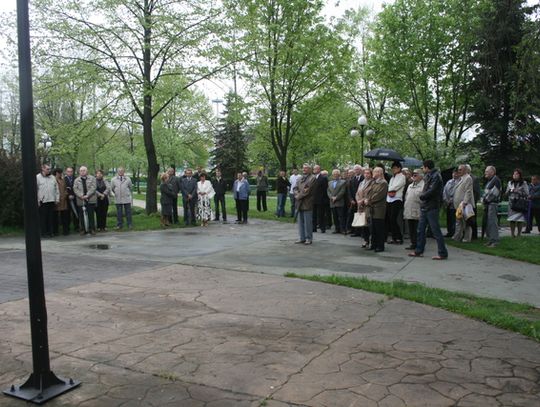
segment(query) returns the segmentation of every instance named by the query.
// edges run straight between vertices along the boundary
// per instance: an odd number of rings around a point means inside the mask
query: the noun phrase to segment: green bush
[[[6,226],[23,227],[24,223],[23,198],[22,167],[22,163],[19,157],[13,156],[8,156],[2,149],[0,152],[0,195],[3,201],[0,207],[0,226]]]

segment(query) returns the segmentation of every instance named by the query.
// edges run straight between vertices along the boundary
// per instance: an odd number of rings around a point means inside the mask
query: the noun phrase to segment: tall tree
[[[244,105],[240,97],[235,92],[229,92],[226,97],[224,114],[215,138],[215,147],[211,154],[213,167],[221,169],[224,179],[231,181],[235,179],[237,172],[245,171],[247,168],[247,144],[246,135],[244,130],[245,122],[245,118]]]
[[[143,129],[143,137],[147,161],[148,177],[146,204],[147,213],[157,212],[157,179],[159,168],[153,131],[154,120],[184,91],[219,69],[209,64],[216,37],[216,22],[220,21],[217,3],[203,0],[83,0],[79,1],[61,0],[57,1],[39,0],[35,4],[37,11],[36,22],[43,24],[43,40],[39,55],[43,57],[40,62],[44,66],[59,59],[65,63],[76,62],[81,69],[80,73],[83,77],[88,72],[92,72],[88,79],[99,79],[104,97],[128,100]],[[156,103],[156,94],[164,90],[163,77],[177,76],[182,78],[173,90],[168,98]]]
[[[238,30],[237,51],[243,58],[247,74],[246,79],[252,83],[254,89],[260,90],[258,102],[266,108],[268,112],[261,117],[268,120],[268,132],[267,141],[272,147],[281,169],[286,169],[289,148],[298,131],[300,123],[294,121],[294,114],[299,105],[314,95],[326,91],[339,77],[344,67],[350,66],[350,47],[341,39],[337,33],[325,24],[320,14],[323,4],[322,0],[245,0],[239,1],[226,0],[225,3],[233,18],[234,24]]]
[[[534,86],[534,78],[538,79],[538,66],[533,63],[538,52],[530,47],[534,45],[534,36],[532,32],[528,42],[523,42],[528,11],[523,0],[495,0],[486,5],[478,29],[478,43],[475,54],[474,82],[472,88],[475,94],[471,119],[473,123],[478,125],[476,141],[486,161],[497,166],[506,173],[519,164],[524,156],[520,151],[523,147],[519,134],[526,124],[531,122],[528,118],[533,113],[530,102],[534,103],[534,97],[529,92]],[[519,52],[522,58],[520,62]]]
[[[391,104],[394,109],[396,123],[407,136],[410,142],[417,145],[419,154],[437,157],[453,155],[468,127],[468,115],[471,93],[470,88],[472,63],[471,54],[475,38],[473,28],[476,24],[480,0],[450,0],[443,2],[436,0],[398,0],[381,11],[375,24],[373,40],[369,44],[372,50],[371,71],[376,74],[380,84],[388,89]]]

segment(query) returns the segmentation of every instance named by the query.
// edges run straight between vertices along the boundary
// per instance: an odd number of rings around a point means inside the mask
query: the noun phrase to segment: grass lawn
[[[391,298],[395,297],[440,308],[478,320],[482,321],[494,326],[519,333],[540,341],[540,309],[527,304],[514,303],[502,300],[483,298],[468,294],[435,288],[430,288],[422,284],[399,281],[391,282],[382,282],[370,280],[363,278],[333,276],[299,275],[290,272],[286,277],[298,278],[338,285],[384,294]]]
[[[468,243],[457,242],[450,239],[446,239],[446,244],[463,249],[491,255],[523,261],[534,264],[540,264],[540,236],[523,236],[519,238],[514,238],[507,236],[509,237],[502,237],[497,247],[495,248],[489,248],[484,246],[486,240],[479,239]]]

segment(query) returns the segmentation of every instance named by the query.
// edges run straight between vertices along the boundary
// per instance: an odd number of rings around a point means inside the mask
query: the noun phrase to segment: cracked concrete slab
[[[536,406],[540,401],[540,344],[526,338],[435,308],[352,289],[271,275],[180,265],[167,265],[61,289],[47,296],[52,369],[59,375],[75,378],[83,382],[81,387],[48,403],[52,406],[311,406],[315,407],[342,406]],[[5,389],[12,383],[20,383],[32,368],[26,298],[0,303],[0,385]],[[15,405],[14,399],[0,396],[0,407]]]

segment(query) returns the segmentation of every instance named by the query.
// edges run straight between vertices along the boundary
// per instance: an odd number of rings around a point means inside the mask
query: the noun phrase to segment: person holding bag
[[[364,241],[361,247],[364,248],[368,248],[370,243],[370,223],[369,212],[367,206],[367,202],[366,198],[370,193],[373,182],[373,172],[371,168],[367,168],[363,170],[364,179],[360,183],[357,190],[355,200],[357,204],[357,211],[358,217],[363,217],[363,225],[360,230],[360,233]],[[353,221],[353,227],[354,225],[354,219]]]

